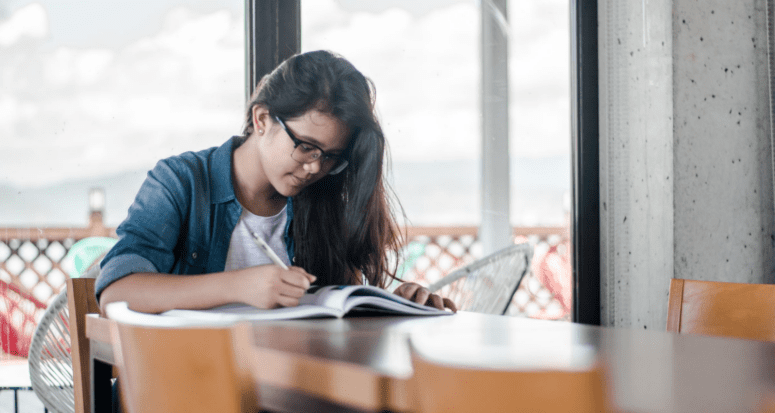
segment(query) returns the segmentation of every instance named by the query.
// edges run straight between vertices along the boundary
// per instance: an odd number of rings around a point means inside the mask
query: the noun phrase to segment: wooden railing
[[[63,259],[74,243],[84,238],[98,236],[115,236],[115,228],[104,227],[101,212],[92,212],[88,227],[78,228],[0,228],[0,279],[30,294],[46,304],[64,287],[69,269]],[[547,318],[567,318],[569,313],[569,291],[565,293],[562,286],[570,285],[570,268],[567,264],[568,238],[566,229],[561,227],[514,227],[514,242],[531,242],[536,250],[531,271],[520,286],[510,310],[511,314]],[[477,228],[470,226],[458,227],[410,227],[406,229],[407,253],[403,258],[407,264],[403,270],[402,279],[425,283],[431,283],[459,267],[482,257],[481,246],[477,239]],[[551,259],[561,264],[551,266]]]
[[[93,237],[115,236],[115,229],[104,226],[102,212],[96,211],[91,213],[88,226],[79,228],[51,227],[29,228],[0,228],[0,280],[16,286],[46,304],[64,287],[70,268],[63,267],[63,259],[74,243],[84,238]]]

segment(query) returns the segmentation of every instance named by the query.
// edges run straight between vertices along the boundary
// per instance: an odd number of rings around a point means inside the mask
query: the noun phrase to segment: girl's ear
[[[268,128],[270,121],[270,116],[268,110],[264,107],[260,105],[255,105],[252,109],[252,120],[255,134],[256,133],[259,135],[263,135]]]

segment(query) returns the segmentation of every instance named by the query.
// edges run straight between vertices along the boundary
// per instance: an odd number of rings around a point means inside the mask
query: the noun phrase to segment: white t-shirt
[[[251,232],[254,232],[264,239],[286,265],[291,265],[287,252],[284,240],[284,232],[287,219],[286,211],[287,205],[275,216],[264,217],[253,214],[243,207],[243,211],[232,233],[225,266],[225,271],[231,271],[259,265],[274,264],[271,260],[254,242]]]

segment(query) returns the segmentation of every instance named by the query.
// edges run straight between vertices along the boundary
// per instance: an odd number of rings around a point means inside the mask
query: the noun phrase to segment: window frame
[[[571,191],[572,195],[570,223],[573,288],[572,320],[579,323],[601,325],[600,205],[599,182],[599,114],[597,0],[570,0],[571,102]],[[301,0],[245,0],[246,68],[246,97],[250,96],[258,81],[283,61],[301,50]]]
[[[299,53],[301,49],[301,25],[300,0],[245,0],[245,60],[246,102],[261,78],[272,71],[283,61],[295,54]]]
[[[599,186],[599,113],[597,0],[570,0],[571,46],[571,123],[572,127],[571,142],[572,201],[570,222],[571,240],[571,259],[573,282],[573,298],[572,321],[592,325],[601,325],[600,199]]]

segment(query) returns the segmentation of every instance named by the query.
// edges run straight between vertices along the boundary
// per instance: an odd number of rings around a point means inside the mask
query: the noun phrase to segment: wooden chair
[[[667,331],[681,333],[731,337],[767,341],[775,341],[775,285],[703,281],[672,279],[670,286],[667,323]]]
[[[410,345],[414,373],[410,385],[414,392],[416,413],[456,412],[561,412],[594,413],[614,411],[606,394],[605,374],[599,366],[595,365],[588,369],[572,370],[509,370],[476,368],[461,366],[453,366],[436,363],[422,356],[414,347]]]
[[[90,358],[90,348],[89,341],[86,337],[86,314],[100,312],[95,295],[95,278],[76,278],[67,280],[67,295],[69,314],[70,341],[72,361],[75,413],[83,413],[91,411],[90,399],[91,377],[89,362]]]
[[[114,355],[119,365],[119,379],[123,404],[130,413],[149,412],[247,412],[258,411],[257,388],[247,364],[252,328],[246,323],[230,326],[217,325],[197,326],[184,322],[177,325],[172,317],[160,316],[137,313],[127,309],[126,303],[110,303],[106,309],[107,316],[116,322],[113,326]]]

